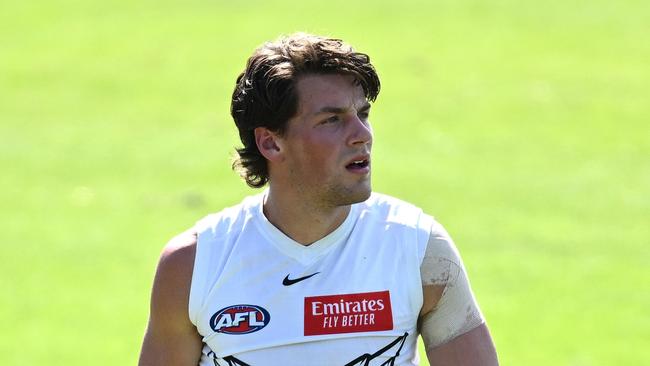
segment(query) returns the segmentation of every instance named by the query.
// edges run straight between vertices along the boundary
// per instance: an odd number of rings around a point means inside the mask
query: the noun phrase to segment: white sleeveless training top
[[[199,365],[247,365],[256,366],[279,365],[369,365],[418,365],[416,324],[423,300],[420,267],[434,220],[417,207],[391,197],[374,193],[367,201],[353,205],[345,221],[334,231],[322,239],[308,246],[304,246],[290,239],[267,220],[262,211],[264,193],[244,199],[243,203],[204,218],[197,224],[198,240],[190,293],[189,316],[203,338],[203,352]]]

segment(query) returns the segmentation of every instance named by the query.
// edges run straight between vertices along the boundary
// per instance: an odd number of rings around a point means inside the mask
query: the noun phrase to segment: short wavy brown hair
[[[232,164],[233,169],[239,173],[249,186],[256,188],[263,187],[269,180],[267,159],[260,152],[255,142],[254,128],[265,127],[281,135],[286,131],[288,121],[297,113],[298,97],[296,90],[296,82],[302,76],[310,74],[336,74],[351,75],[362,88],[368,101],[375,102],[380,90],[380,81],[368,55],[354,51],[352,47],[340,40],[303,33],[296,33],[265,44],[258,48],[248,60],[245,70],[238,76],[231,103],[231,114],[238,129],[243,148],[236,148],[237,155]]]

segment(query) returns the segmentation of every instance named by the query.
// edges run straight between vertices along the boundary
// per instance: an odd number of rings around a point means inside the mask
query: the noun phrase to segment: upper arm
[[[150,315],[140,355],[139,366],[162,366],[166,365],[185,366],[196,366],[200,360],[202,344],[201,338],[196,329],[189,319],[188,310],[189,295],[196,247],[196,233],[188,231],[171,240],[164,249],[159,261],[155,277],[151,296]]]
[[[472,292],[462,260],[452,240],[442,226],[436,223],[430,235],[421,268],[424,301],[419,320],[419,326],[431,365],[496,365],[496,353],[482,314]],[[458,358],[447,358],[451,355]]]
[[[426,347],[427,358],[431,366],[494,366],[498,365],[497,354],[486,324],[482,323],[481,325],[461,335],[446,343],[436,347]]]

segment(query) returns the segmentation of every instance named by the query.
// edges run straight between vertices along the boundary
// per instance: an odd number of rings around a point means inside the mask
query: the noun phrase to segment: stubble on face
[[[371,196],[371,179],[370,174],[361,181],[352,186],[343,184],[338,177],[330,177],[330,179],[322,180],[318,182],[306,182],[303,178],[304,172],[299,171],[302,169],[291,169],[290,172],[291,181],[298,194],[302,197],[310,197],[310,205],[322,208],[332,208],[346,206],[365,201]]]
[[[362,186],[355,189],[341,185],[337,185],[335,184],[324,187],[327,192],[323,197],[327,197],[327,204],[332,207],[337,206],[345,206],[365,201],[371,196],[371,179],[369,175]]]
[[[360,86],[356,85],[352,78],[339,75],[320,75],[306,77],[298,81],[297,88],[299,95],[299,113],[290,122],[288,133],[288,180],[297,194],[310,200],[309,204],[326,208],[346,206],[367,200],[371,193],[371,181],[370,172],[364,175],[353,174],[347,170],[345,164],[360,154],[370,154],[372,142],[372,134],[369,130],[369,125],[364,128],[360,127],[357,112],[368,104]],[[314,112],[327,107],[334,107],[349,110],[354,115],[342,114],[340,125],[317,125],[321,119],[331,117],[327,113],[314,116]],[[362,142],[350,143],[353,134],[365,134]]]

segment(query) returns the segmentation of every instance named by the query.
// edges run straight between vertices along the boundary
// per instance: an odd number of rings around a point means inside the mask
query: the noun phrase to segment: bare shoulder
[[[196,365],[200,356],[201,348],[201,339],[196,329],[189,319],[188,310],[189,298],[197,238],[196,232],[189,230],[178,235],[168,242],[162,251],[156,272],[152,289],[149,320],[142,347],[139,364],[141,366]]]
[[[431,231],[421,268],[423,303],[418,324],[431,365],[455,365],[472,366],[497,365],[498,363],[493,343],[484,319],[472,290],[461,256],[448,233],[439,224]]]
[[[421,264],[420,271],[423,289],[424,303],[420,315],[424,315],[430,312],[435,308],[448,286],[453,285],[454,281],[458,278],[459,273],[462,269],[462,263],[458,252],[453,242],[445,230],[440,224],[436,224],[431,231],[426,248],[425,254]]]
[[[167,295],[172,295],[172,299],[183,300],[186,306],[189,297],[189,293],[195,257],[197,240],[197,234],[194,229],[190,229],[171,239],[164,247],[161,254],[156,273],[155,286]],[[154,291],[158,289],[154,288]]]
[[[196,251],[197,233],[195,229],[191,228],[179,234],[171,239],[165,246],[161,255],[161,261],[169,261],[176,264],[182,264],[189,260],[193,263],[194,259],[194,255]]]

